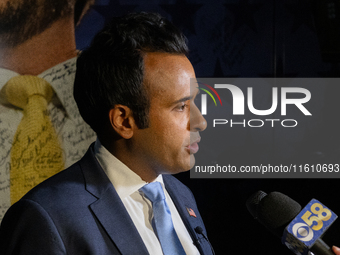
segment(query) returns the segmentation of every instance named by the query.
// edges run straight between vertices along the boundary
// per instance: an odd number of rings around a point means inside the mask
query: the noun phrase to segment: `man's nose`
[[[202,115],[200,111],[199,110],[195,104],[194,106],[190,108],[190,131],[202,131],[206,129],[207,125],[207,123],[205,119]]]

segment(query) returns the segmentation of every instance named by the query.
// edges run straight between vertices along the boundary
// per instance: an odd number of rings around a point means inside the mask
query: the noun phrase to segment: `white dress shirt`
[[[114,156],[97,140],[95,144],[95,155],[113,185],[129,214],[147,249],[150,254],[155,255],[163,254],[161,247],[152,227],[151,222],[153,216],[152,203],[138,191],[140,188],[147,184],[147,183]],[[163,182],[162,175],[159,175],[155,181],[160,182],[164,191],[167,203],[170,209],[175,230],[184,249],[187,255],[199,255],[199,252],[193,242],[170,196],[166,190]]]
[[[76,58],[72,58],[45,71],[38,76],[44,79],[50,83],[54,90],[55,94],[48,106],[49,115],[58,135],[63,150],[65,162],[65,167],[69,166],[80,159],[85,153],[92,142],[96,140],[96,135],[92,130],[83,120],[80,115],[75,101],[73,97],[73,86],[76,68]],[[18,74],[10,70],[0,68],[0,222],[10,205],[10,152],[14,135],[23,115],[21,110],[10,105],[6,99],[3,88],[7,81]]]

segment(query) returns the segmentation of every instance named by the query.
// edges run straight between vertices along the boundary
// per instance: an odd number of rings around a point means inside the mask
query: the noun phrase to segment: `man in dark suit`
[[[195,163],[194,154],[198,151],[199,133],[206,128],[206,123],[194,101],[198,91],[194,82],[189,81],[196,76],[192,66],[186,55],[188,51],[184,36],[167,20],[156,14],[139,13],[116,18],[96,36],[90,47],[81,54],[77,62],[77,71],[74,90],[74,95],[81,114],[85,121],[96,131],[98,138],[81,160],[69,168],[54,176],[35,188],[10,208],[1,225],[0,232],[0,249],[3,254],[156,254],[214,254],[206,236],[206,231],[192,194],[189,189],[170,175],[189,170]],[[150,198],[150,193],[161,189],[162,207]],[[159,222],[164,216],[157,211],[160,206],[170,219],[165,220],[167,227],[161,226]]]

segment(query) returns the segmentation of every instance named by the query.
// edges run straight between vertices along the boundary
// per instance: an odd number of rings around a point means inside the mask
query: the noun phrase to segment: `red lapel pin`
[[[197,217],[193,209],[189,208],[186,208],[190,216],[197,218],[195,217]]]

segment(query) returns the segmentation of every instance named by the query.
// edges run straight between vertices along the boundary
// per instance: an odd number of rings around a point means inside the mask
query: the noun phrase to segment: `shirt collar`
[[[65,109],[68,115],[72,119],[76,119],[81,118],[75,101],[73,97],[73,86],[75,77],[76,67],[76,63],[77,57],[74,57],[55,66],[49,69],[38,75],[40,77],[44,79],[51,84],[59,100]],[[6,69],[0,68],[0,89],[2,92],[2,89],[9,79],[20,74],[13,71]],[[1,93],[2,102],[6,102],[5,95]]]
[[[148,183],[143,181],[139,175],[138,175],[130,169],[123,163],[113,155],[102,145],[98,139],[97,139],[94,147],[95,155],[103,169],[113,185],[120,198],[123,199],[129,196],[133,193],[137,191],[142,187]],[[154,180],[161,183],[164,189],[163,179],[161,174]]]

